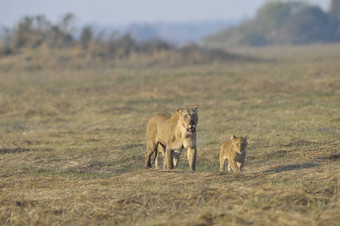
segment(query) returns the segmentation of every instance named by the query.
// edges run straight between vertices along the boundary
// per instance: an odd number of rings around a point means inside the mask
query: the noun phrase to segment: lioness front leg
[[[177,168],[179,159],[175,157],[173,160],[174,169],[175,168]]]
[[[173,153],[174,151],[169,148],[166,148],[165,152],[166,154],[166,163],[167,169],[172,169],[174,168],[173,161],[173,157],[174,153]]]
[[[190,170],[195,171],[196,167],[196,158],[197,152],[196,147],[191,147],[193,148],[187,148],[187,155],[190,167]]]

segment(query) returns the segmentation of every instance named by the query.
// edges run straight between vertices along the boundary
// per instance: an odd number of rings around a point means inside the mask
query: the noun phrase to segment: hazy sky
[[[77,16],[77,19],[80,24],[89,23],[97,23],[109,25],[124,24],[134,22],[165,22],[174,21],[178,22],[189,21],[218,20],[223,20],[249,18],[253,17],[260,6],[269,0],[58,0],[0,0],[0,25],[11,26],[24,16],[40,15],[43,14],[50,20],[54,22],[62,15],[70,11]],[[306,0],[305,2],[318,5],[327,10],[330,0]]]

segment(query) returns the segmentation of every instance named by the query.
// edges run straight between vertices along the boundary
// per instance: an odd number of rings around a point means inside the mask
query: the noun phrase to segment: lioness
[[[187,153],[190,169],[194,171],[196,167],[196,158],[197,154],[196,143],[196,128],[198,121],[198,113],[196,105],[193,109],[177,109],[177,111],[174,115],[158,113],[149,120],[147,127],[147,149],[145,155],[145,168],[151,168],[151,156],[154,152],[157,159],[158,146],[161,145],[164,150],[165,154],[164,164],[167,169],[173,169],[175,164],[177,167],[181,152],[184,148],[187,149]]]
[[[236,137],[235,135],[231,135],[230,140],[225,141],[225,143],[221,146],[220,151],[220,158],[219,156],[220,164],[220,172],[223,172],[225,168],[225,163],[227,159],[228,161],[228,169],[229,173],[232,169],[235,172],[241,172],[245,160],[247,143],[248,136],[242,137]],[[235,163],[237,163],[237,167],[236,165]]]

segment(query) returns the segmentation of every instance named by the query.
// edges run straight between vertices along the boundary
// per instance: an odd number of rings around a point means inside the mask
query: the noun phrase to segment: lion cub
[[[225,141],[225,143],[221,146],[220,151],[220,172],[223,172],[225,168],[225,163],[227,159],[228,161],[228,169],[229,173],[232,169],[235,172],[241,172],[245,160],[247,143],[248,136],[242,137],[237,137],[233,134],[230,139],[230,140]]]

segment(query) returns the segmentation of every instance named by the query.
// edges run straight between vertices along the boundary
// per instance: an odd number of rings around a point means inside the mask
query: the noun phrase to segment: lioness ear
[[[236,137],[235,135],[232,135],[230,139],[233,141],[237,138]]]
[[[178,113],[179,113],[184,110],[180,108],[179,108],[175,111]]]

